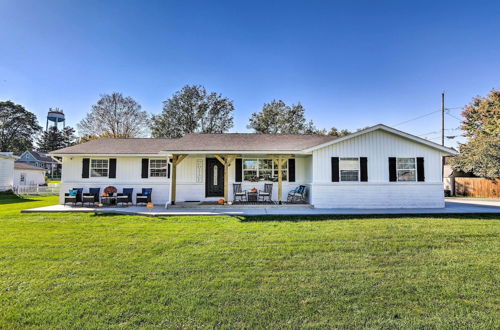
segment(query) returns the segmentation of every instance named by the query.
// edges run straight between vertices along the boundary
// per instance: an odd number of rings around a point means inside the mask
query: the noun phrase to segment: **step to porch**
[[[215,202],[176,202],[176,204],[167,206],[168,209],[208,209],[206,208],[214,209],[212,208],[219,209],[311,209],[315,207],[310,204],[302,203],[304,204],[290,203],[282,203],[281,205],[276,203],[256,202],[240,202],[234,203],[230,205],[220,205]]]

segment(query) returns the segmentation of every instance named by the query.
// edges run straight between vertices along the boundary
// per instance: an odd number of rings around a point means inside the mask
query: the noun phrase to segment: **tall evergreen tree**
[[[70,127],[66,127],[60,131],[56,126],[52,126],[46,131],[42,132],[39,136],[37,140],[38,151],[46,153],[52,151],[67,147],[73,145],[76,141],[75,130]]]

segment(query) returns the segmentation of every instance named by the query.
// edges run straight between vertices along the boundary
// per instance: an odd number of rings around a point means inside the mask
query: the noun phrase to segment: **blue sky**
[[[98,99],[99,94],[118,91],[135,98],[148,112],[159,113],[165,99],[186,84],[200,84],[233,100],[236,108],[234,131],[245,132],[250,114],[272,99],[282,99],[288,103],[301,102],[306,109],[306,115],[319,126],[355,129],[379,123],[391,125],[440,109],[440,92],[445,90],[447,107],[461,107],[477,95],[485,95],[493,88],[500,88],[500,1],[153,1],[49,1],[0,0],[0,100],[10,99],[37,114],[41,123],[45,123],[45,113],[50,106],[65,109],[69,125],[75,125]],[[395,127],[417,135],[440,130],[440,114],[435,114]],[[446,115],[446,128],[458,127],[458,120]],[[461,109],[452,109],[450,115],[459,116]],[[440,136],[436,133],[426,135],[431,138]]]

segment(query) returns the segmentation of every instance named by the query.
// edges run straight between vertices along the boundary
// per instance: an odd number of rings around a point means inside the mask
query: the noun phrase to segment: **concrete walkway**
[[[482,213],[498,213],[500,218],[500,200],[489,200],[463,199],[455,201],[453,198],[447,199],[445,208],[423,208],[393,209],[328,209],[314,208],[310,209],[290,208],[245,208],[238,209],[234,208],[222,209],[224,208],[168,209],[158,206],[154,208],[150,211],[143,206],[118,207],[108,208],[74,207],[70,206],[56,205],[24,210],[20,212],[24,213],[62,213],[66,212],[79,213],[110,213],[128,215],[163,216],[185,216],[208,215],[227,215],[240,216],[263,215],[357,215],[384,214],[459,214]]]

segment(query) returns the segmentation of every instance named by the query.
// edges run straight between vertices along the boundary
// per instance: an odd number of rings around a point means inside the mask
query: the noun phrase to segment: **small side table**
[[[107,206],[116,205],[116,196],[102,196],[101,199],[102,204]]]
[[[258,200],[258,192],[253,192],[249,191],[248,193],[247,191],[247,201],[250,202],[257,202]]]

